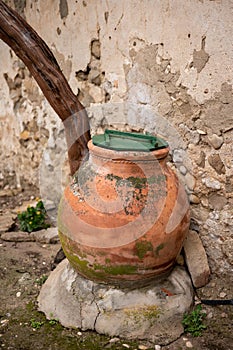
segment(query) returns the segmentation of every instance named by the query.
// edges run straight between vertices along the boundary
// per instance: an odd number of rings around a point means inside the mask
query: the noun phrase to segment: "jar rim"
[[[88,143],[88,148],[90,152],[91,155],[94,156],[105,159],[111,159],[115,161],[119,160],[120,161],[124,160],[129,161],[153,161],[162,159],[166,158],[169,152],[169,147],[161,148],[163,149],[154,150],[149,152],[137,151],[118,151],[97,146],[93,144],[92,140],[91,139]]]

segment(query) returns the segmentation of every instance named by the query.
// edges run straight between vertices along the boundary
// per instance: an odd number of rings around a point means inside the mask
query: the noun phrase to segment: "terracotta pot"
[[[88,145],[89,149],[89,158],[74,176],[72,184],[66,187],[59,207],[58,224],[61,243],[68,260],[81,275],[93,280],[123,285],[145,284],[157,276],[162,276],[171,270],[182,247],[183,242],[189,227],[189,205],[185,191],[174,172],[166,164],[166,157],[169,151],[168,147],[150,152],[130,151],[116,151],[96,146],[90,141]]]

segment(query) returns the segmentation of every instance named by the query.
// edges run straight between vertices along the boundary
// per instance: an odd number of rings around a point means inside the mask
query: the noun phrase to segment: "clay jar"
[[[91,140],[88,145],[89,149],[89,159],[84,162],[73,178],[73,181],[65,190],[59,206],[58,223],[60,240],[64,251],[70,263],[81,275],[92,280],[125,286],[136,286],[145,284],[159,276],[163,276],[171,270],[174,265],[188,231],[190,218],[188,201],[184,188],[173,171],[165,163],[170,148],[155,149],[149,152],[133,151],[118,151],[95,146]]]

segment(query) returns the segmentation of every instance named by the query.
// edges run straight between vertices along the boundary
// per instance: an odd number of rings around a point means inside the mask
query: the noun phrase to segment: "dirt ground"
[[[112,338],[89,331],[83,332],[76,329],[67,329],[61,326],[57,320],[47,321],[43,314],[37,311],[37,305],[36,300],[42,284],[50,273],[54,258],[60,247],[60,243],[50,244],[45,244],[37,242],[8,242],[0,239],[0,291],[1,295],[0,312],[0,345],[2,349],[27,350],[39,349],[43,350],[116,349],[159,349],[158,344],[152,344],[145,341],[133,341],[117,338]],[[166,346],[161,346],[162,350],[181,350],[190,348],[198,350],[233,350],[233,305],[212,306],[202,305],[203,310],[208,314],[204,321],[207,327],[201,337],[193,337],[188,334],[184,334],[176,341]],[[233,285],[232,276],[217,276],[212,274],[208,285],[198,290],[197,295],[204,299],[233,299]],[[30,188],[21,197],[19,192],[14,194],[6,193],[0,193],[0,220],[12,212],[13,208],[21,205],[23,201],[31,198]]]

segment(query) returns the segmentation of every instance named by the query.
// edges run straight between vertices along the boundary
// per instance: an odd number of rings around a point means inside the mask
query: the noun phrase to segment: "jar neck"
[[[167,156],[169,152],[169,147],[163,148],[158,150],[150,151],[152,152],[132,151],[117,151],[108,149],[93,145],[92,141],[89,141],[88,146],[90,152],[90,156],[93,158],[103,159],[103,161],[110,161],[122,163],[123,162],[130,162],[128,163],[136,162],[134,163],[141,162],[153,162],[158,161],[165,164]]]

